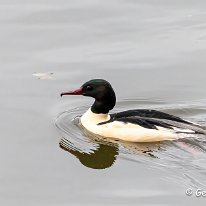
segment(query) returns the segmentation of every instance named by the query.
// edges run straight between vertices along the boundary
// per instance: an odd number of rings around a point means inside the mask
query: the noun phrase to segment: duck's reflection
[[[103,169],[111,167],[115,161],[118,154],[118,147],[110,145],[102,144],[100,143],[98,148],[91,153],[88,154],[88,153],[81,152],[70,147],[69,142],[69,141],[63,138],[61,140],[59,144],[60,148],[65,149],[63,150],[67,151],[78,158],[81,163],[85,166],[94,169]]]
[[[59,144],[60,148],[61,148],[66,151],[78,158],[79,160],[84,166],[95,169],[103,169],[111,167],[114,163],[119,153],[119,144],[117,143],[112,142],[112,144],[107,144],[99,142],[94,144],[98,144],[98,147],[90,153],[86,153],[75,149],[70,145],[72,145],[70,141],[64,138],[62,138]],[[154,144],[148,143],[135,143],[121,142],[121,145],[125,148],[129,150],[132,154],[139,154],[150,157],[155,158],[157,158],[154,152],[158,150],[162,150],[163,148],[161,143],[152,143]]]

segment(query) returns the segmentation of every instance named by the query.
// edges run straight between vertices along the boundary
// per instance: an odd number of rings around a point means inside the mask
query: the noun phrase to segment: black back
[[[111,118],[109,121],[103,122],[98,125],[101,125],[106,124],[114,121],[118,121],[122,122],[126,124],[129,123],[136,124],[148,129],[159,129],[156,127],[162,127],[168,129],[173,129],[175,128],[191,130],[186,133],[192,133],[205,134],[205,130],[203,129],[199,126],[180,118],[166,113],[154,110],[138,109],[140,110],[130,110],[122,112],[110,114]],[[181,131],[178,132],[181,133]]]

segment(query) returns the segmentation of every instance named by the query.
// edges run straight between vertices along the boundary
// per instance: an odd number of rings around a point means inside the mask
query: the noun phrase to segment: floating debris
[[[48,80],[53,80],[56,78],[53,77],[54,73],[52,72],[42,73],[36,72],[32,74],[34,76],[41,80],[50,79]]]

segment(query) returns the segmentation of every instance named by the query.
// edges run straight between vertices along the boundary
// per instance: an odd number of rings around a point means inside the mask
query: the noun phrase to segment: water
[[[112,205],[116,204],[123,205],[180,205],[204,205],[205,197],[190,197],[185,194],[186,188],[206,190],[205,171],[205,139],[192,139],[179,142],[168,142],[159,144],[135,145],[111,142],[95,139],[82,132],[75,117],[81,114],[92,103],[91,99],[84,97],[74,97],[60,98],[59,94],[63,91],[77,88],[86,81],[93,78],[103,78],[112,83],[118,98],[117,111],[136,108],[153,108],[168,112],[188,119],[206,125],[205,61],[206,49],[206,25],[205,0],[195,1],[160,0],[154,1],[146,0],[142,1],[122,0],[118,1],[80,0],[71,1],[61,0],[37,0],[33,1],[19,0],[0,0],[0,7],[1,12],[0,19],[1,28],[0,39],[0,64],[1,100],[0,104],[1,120],[0,126],[2,134],[0,140],[1,161],[0,184],[0,200],[2,205]],[[38,73],[46,73],[45,78],[38,79]],[[55,123],[60,126],[57,129]],[[94,154],[91,159],[90,153]]]

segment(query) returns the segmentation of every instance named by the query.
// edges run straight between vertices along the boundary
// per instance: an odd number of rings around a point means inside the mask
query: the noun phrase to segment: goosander
[[[80,122],[85,129],[91,133],[97,135],[104,137],[122,140],[132,142],[154,142],[168,140],[174,140],[186,137],[197,134],[205,134],[205,130],[199,125],[185,120],[181,118],[162,112],[154,110],[141,109],[129,110],[117,113],[109,114],[109,111],[113,109],[116,103],[116,96],[114,91],[110,83],[105,80],[101,79],[93,79],[83,84],[78,90],[67,92],[61,93],[61,96],[66,95],[81,95],[86,96],[93,97],[95,100],[93,104],[80,118]]]

